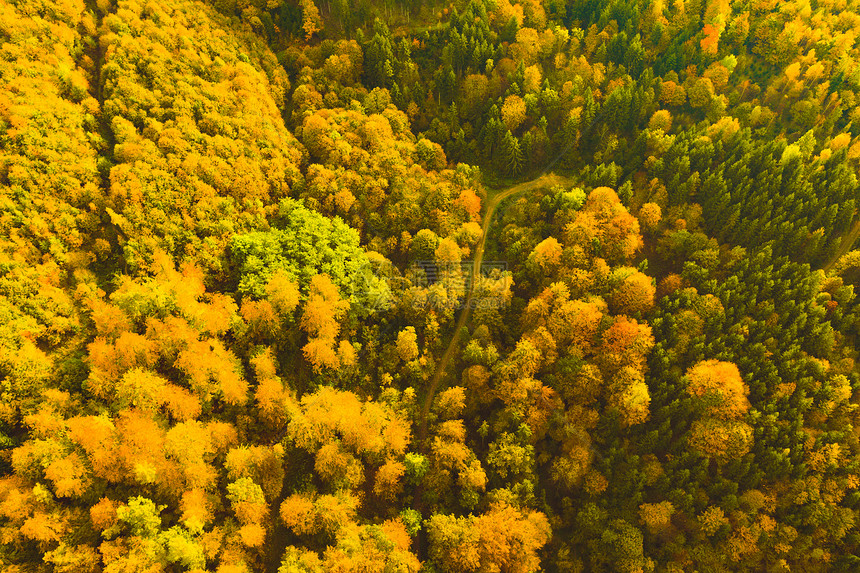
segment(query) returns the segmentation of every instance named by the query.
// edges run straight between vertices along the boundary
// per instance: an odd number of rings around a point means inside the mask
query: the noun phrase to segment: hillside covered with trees
[[[843,0],[427,0],[7,0],[0,3],[0,570],[11,573],[396,573],[639,573],[860,571],[860,272],[860,4]]]

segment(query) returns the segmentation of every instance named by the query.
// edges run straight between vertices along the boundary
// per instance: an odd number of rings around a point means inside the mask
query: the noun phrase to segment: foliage
[[[458,3],[284,0],[10,1],[0,5],[0,569],[13,571],[419,572],[854,571],[860,549],[857,340],[860,335],[858,217],[860,18],[853,3],[464,0]]]

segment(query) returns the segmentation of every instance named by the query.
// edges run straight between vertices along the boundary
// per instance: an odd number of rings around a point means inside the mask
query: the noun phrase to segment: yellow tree
[[[348,302],[341,299],[338,289],[327,275],[316,275],[311,279],[310,292],[300,322],[300,326],[308,335],[309,341],[303,348],[304,356],[313,366],[315,370],[320,371],[326,368],[338,368],[342,363],[335,346],[340,329],[339,321],[350,306]]]
[[[526,573],[540,569],[538,551],[549,541],[551,530],[546,516],[539,512],[517,509],[500,501],[491,505],[488,511],[480,515],[460,518],[448,515],[438,514],[431,517],[427,524],[430,558],[444,571],[458,572],[497,571],[501,573]]]
[[[514,95],[509,95],[505,100],[502,106],[501,112],[502,120],[509,131],[514,132],[525,121],[526,115],[526,106],[524,101],[520,96]]]
[[[636,315],[647,313],[653,308],[656,291],[651,278],[637,270],[629,267],[622,267],[615,270],[612,274],[621,277],[609,298],[610,308],[615,314]]]
[[[749,409],[750,405],[747,398],[749,390],[744,382],[736,365],[729,362],[714,360],[706,360],[698,363],[689,369],[686,374],[688,379],[688,393],[698,399],[704,407],[707,415],[726,420],[737,420],[742,418]]]

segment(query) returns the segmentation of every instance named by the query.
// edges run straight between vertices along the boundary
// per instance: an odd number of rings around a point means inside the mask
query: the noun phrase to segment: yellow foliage
[[[73,452],[65,457],[53,461],[45,470],[45,477],[53,482],[55,494],[59,497],[78,497],[82,495],[90,484],[89,473],[78,453]]]
[[[651,532],[658,533],[666,530],[671,523],[671,518],[675,510],[674,505],[668,501],[657,503],[644,503],[639,506],[639,512],[641,520]]]
[[[437,514],[428,522],[429,552],[432,558],[449,572],[487,571],[502,571],[506,573],[526,573],[540,569],[540,560],[537,553],[550,539],[550,525],[545,515],[539,512],[518,510],[504,503],[493,503],[487,512],[480,515],[461,518]]]
[[[151,412],[156,411],[164,400],[165,391],[168,383],[164,378],[150,371],[136,368],[125,373],[116,385],[116,398],[120,406],[127,408],[132,407]]]
[[[405,465],[398,461],[389,458],[377,471],[374,483],[374,493],[381,498],[393,501],[402,489],[401,479],[405,472]]]
[[[649,415],[650,396],[648,388],[641,373],[628,366],[621,369],[613,381],[613,392],[608,401],[620,411],[622,424],[626,426],[637,424],[646,421]]]
[[[689,394],[699,399],[705,408],[708,415],[727,420],[740,420],[749,409],[750,405],[747,398],[749,390],[742,379],[737,366],[728,362],[713,360],[706,360],[698,363],[689,369],[686,374],[689,381],[688,388]]]
[[[317,452],[314,467],[317,473],[324,481],[348,488],[357,488],[364,480],[363,468],[359,461],[351,454],[342,450],[337,442],[332,442],[322,446]]]
[[[273,273],[266,285],[266,293],[267,299],[282,318],[285,318],[291,314],[299,304],[299,293],[298,286],[286,273],[279,269]]]
[[[850,144],[851,140],[851,135],[848,133],[840,133],[832,138],[829,144],[830,150],[836,151],[846,147]]]
[[[202,407],[199,398],[183,388],[169,383],[162,388],[160,398],[167,410],[174,419],[180,422],[192,420],[200,416]]]
[[[466,395],[464,388],[459,386],[455,386],[438,393],[434,401],[433,410],[439,414],[442,418],[453,418],[459,416],[465,407]]]
[[[751,449],[753,441],[753,429],[745,423],[731,420],[722,420],[711,418],[694,421],[688,436],[688,444],[703,456],[710,457],[722,462],[734,459],[738,459],[747,453]]]
[[[247,384],[240,372],[241,367],[236,357],[223,344],[220,340],[214,338],[190,343],[188,348],[180,353],[174,365],[188,375],[192,389],[199,395],[207,400],[211,395],[218,394],[227,403],[232,405],[243,404],[247,399]]]
[[[258,547],[264,544],[266,536],[266,529],[260,525],[255,523],[249,523],[241,527],[239,531],[239,535],[244,545],[250,547]]]
[[[351,493],[345,492],[341,492],[335,495],[323,495],[318,497],[314,504],[314,510],[321,525],[322,529],[330,533],[336,533],[342,528],[355,521],[357,511],[360,505],[360,499]]]
[[[536,245],[531,255],[533,259],[545,273],[550,272],[556,268],[561,263],[562,249],[561,244],[553,237],[549,237]]]
[[[331,443],[337,436],[347,448],[356,453],[381,454],[387,452],[395,454],[402,454],[410,441],[410,431],[408,423],[404,420],[387,405],[375,403],[370,401],[362,403],[354,394],[327,387],[323,387],[315,393],[304,396],[301,401],[299,411],[295,412],[289,425],[289,434],[298,446],[310,452],[316,452],[322,444]]]
[[[541,69],[538,65],[533,65],[525,68],[524,88],[527,93],[538,92],[541,88],[542,77],[543,75]]]
[[[355,348],[348,340],[342,340],[338,343],[337,352],[337,356],[341,367],[348,368],[356,365],[357,355]]]
[[[293,494],[282,502],[280,509],[280,515],[284,523],[298,535],[311,535],[319,531],[313,498],[300,494]]]
[[[398,334],[396,345],[397,347],[398,353],[401,359],[408,362],[418,358],[419,352],[417,341],[417,335],[414,327],[408,326]]]
[[[568,435],[563,444],[563,455],[556,458],[551,464],[550,475],[554,481],[568,488],[578,485],[588,473],[593,455],[591,449],[591,440],[584,428],[578,425],[569,425],[565,430]]]
[[[340,360],[335,348],[335,340],[339,333],[340,327],[338,321],[349,307],[349,303],[341,299],[337,287],[328,276],[323,274],[314,276],[311,280],[310,295],[304,307],[304,312],[301,318],[300,325],[309,335],[309,341],[303,348],[304,356],[314,367],[316,371],[320,371],[324,368],[336,368],[340,366]]]
[[[522,98],[516,95],[509,95],[505,100],[502,106],[501,113],[502,121],[509,130],[513,132],[522,124],[526,117],[526,105]]]
[[[667,134],[671,129],[672,123],[672,114],[667,110],[657,110],[652,116],[649,121],[648,127],[652,130],[661,130]]]
[[[662,217],[662,211],[659,205],[650,202],[642,205],[638,213],[638,219],[642,225],[647,230],[655,230],[660,222]]]
[[[707,535],[713,535],[724,525],[730,524],[723,511],[720,507],[708,507],[699,518],[702,529]]]
[[[204,526],[210,522],[213,516],[213,505],[205,491],[201,489],[192,489],[183,493],[180,505],[182,513],[180,518],[187,528],[193,531],[201,531]]]
[[[621,267],[621,271],[625,275],[613,291],[609,300],[611,309],[614,313],[631,315],[647,313],[653,308],[656,291],[655,287],[652,283],[652,278],[637,270],[627,267]]]

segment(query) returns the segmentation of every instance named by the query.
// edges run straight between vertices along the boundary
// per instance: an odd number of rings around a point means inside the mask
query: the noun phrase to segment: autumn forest
[[[0,2],[0,571],[11,573],[534,573],[860,572],[860,210],[860,5],[854,0],[412,0],[4,0]]]

